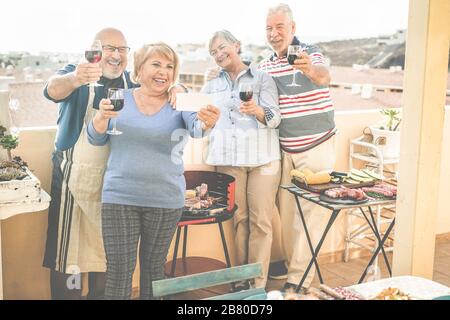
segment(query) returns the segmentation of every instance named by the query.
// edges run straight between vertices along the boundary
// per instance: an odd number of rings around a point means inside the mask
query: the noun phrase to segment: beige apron
[[[71,172],[68,182],[68,186],[73,196],[75,201],[90,220],[93,223],[100,225],[101,220],[99,216],[101,212],[101,196],[103,181],[103,176],[105,171],[110,149],[108,143],[104,146],[97,146],[91,145],[88,141],[86,127],[96,114],[97,110],[93,108],[93,104],[94,96],[93,87],[90,87],[89,100],[82,130],[78,140],[73,149],[71,156],[72,165]]]
[[[89,98],[83,127],[79,137],[74,147],[63,152],[63,160],[61,164],[61,170],[68,173],[64,177],[62,189],[61,212],[65,212],[59,223],[58,243],[57,270],[67,273],[90,272],[106,272],[106,261],[103,244],[101,225],[101,198],[104,172],[105,172],[110,151],[109,142],[104,146],[93,146],[88,141],[86,127],[96,114],[97,110],[93,108],[93,104],[95,93],[93,87],[89,87]],[[125,77],[123,78],[125,89],[127,89],[127,83]],[[68,165],[70,169],[66,170]]]

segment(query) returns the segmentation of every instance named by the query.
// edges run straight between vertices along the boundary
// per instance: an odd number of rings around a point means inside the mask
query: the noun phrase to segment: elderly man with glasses
[[[49,79],[43,94],[49,99],[59,104],[58,126],[53,157],[53,169],[51,193],[52,201],[49,209],[46,247],[43,265],[51,270],[50,281],[52,299],[81,299],[81,273],[88,273],[88,298],[97,299],[103,296],[105,281],[106,262],[101,231],[101,213],[100,194],[106,162],[109,152],[108,147],[100,148],[91,148],[84,133],[83,129],[97,111],[101,99],[105,98],[109,88],[125,88],[134,86],[126,69],[129,49],[124,34],[118,30],[109,28],[96,33],[95,40],[100,40],[102,44],[102,60],[98,63],[69,64],[59,70]],[[97,82],[103,86],[89,87],[88,83]]]

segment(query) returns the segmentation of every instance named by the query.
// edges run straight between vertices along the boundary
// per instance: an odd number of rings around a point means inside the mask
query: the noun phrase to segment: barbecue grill
[[[207,209],[201,209],[189,210],[189,208],[183,208],[183,214],[177,226],[173,259],[165,264],[165,274],[168,276],[179,276],[193,273],[210,271],[227,267],[231,267],[231,263],[228,250],[222,223],[227,220],[231,219],[237,208],[235,204],[235,178],[229,175],[215,172],[205,171],[185,171],[186,185],[187,189],[193,189],[205,182],[208,186],[208,190],[209,196],[220,198],[217,202]],[[214,224],[218,224],[220,234],[226,263],[214,259],[203,257],[186,257],[187,251],[188,227],[191,225],[199,225]],[[184,234],[182,246],[182,258],[177,258],[182,228],[184,228]]]
[[[218,201],[208,208],[200,209],[190,209],[186,207],[183,208],[183,213],[181,221],[201,218],[213,216],[219,218],[224,215],[232,213],[235,207],[235,178],[226,174],[208,171],[185,171],[186,187],[188,190],[193,189],[205,182],[208,186],[208,190],[209,196],[220,199]]]

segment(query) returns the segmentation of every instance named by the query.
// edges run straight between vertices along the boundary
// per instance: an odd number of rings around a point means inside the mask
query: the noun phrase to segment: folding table
[[[378,229],[377,224],[373,216],[372,206],[385,205],[395,203],[396,199],[382,200],[370,200],[366,202],[357,204],[334,204],[320,200],[320,195],[301,188],[295,185],[290,185],[288,186],[281,186],[282,188],[287,190],[295,196],[297,206],[311,253],[312,257],[304,274],[296,289],[297,293],[300,290],[314,262],[316,268],[320,283],[323,284],[323,280],[317,258],[324,241],[329,231],[340,212],[345,209],[359,208],[366,221],[377,239],[378,244],[358,283],[362,282],[366,276],[369,268],[381,250],[390,275],[391,277],[392,275],[391,267],[384,249],[384,244],[386,241],[395,224],[395,217],[390,223],[383,237]],[[301,207],[300,198],[310,201],[320,206],[328,209],[332,211],[331,215],[320,239],[316,247],[314,248],[310,237],[308,228],[306,224],[304,214]],[[368,216],[363,208],[367,207],[369,212]]]

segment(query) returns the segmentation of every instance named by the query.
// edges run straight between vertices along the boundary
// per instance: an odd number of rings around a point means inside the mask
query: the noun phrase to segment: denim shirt
[[[251,167],[260,166],[280,159],[278,132],[277,128],[281,120],[278,102],[278,93],[276,84],[270,75],[258,70],[256,66],[252,65],[239,74],[235,81],[232,81],[228,73],[222,70],[218,77],[206,83],[202,89],[203,93],[213,94],[214,105],[222,111],[218,121],[210,134],[208,154],[206,162],[210,165],[223,166],[240,166]],[[244,115],[238,111],[241,101],[239,97],[239,84],[245,82],[253,82],[253,100],[260,106],[264,108],[266,125],[258,121],[255,116]]]

